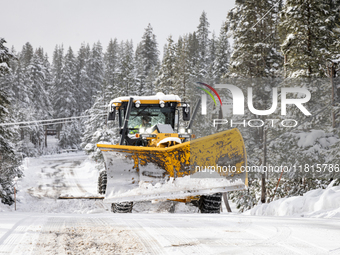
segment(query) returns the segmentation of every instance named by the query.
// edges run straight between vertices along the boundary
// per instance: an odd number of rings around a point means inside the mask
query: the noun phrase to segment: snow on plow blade
[[[247,184],[247,174],[245,170],[246,162],[246,154],[243,139],[238,129],[232,129],[184,143],[165,148],[99,144],[97,145],[103,153],[107,171],[107,187],[104,202],[111,203],[116,202],[153,200],[176,199],[205,194],[210,194],[218,192],[224,192],[244,189]]]

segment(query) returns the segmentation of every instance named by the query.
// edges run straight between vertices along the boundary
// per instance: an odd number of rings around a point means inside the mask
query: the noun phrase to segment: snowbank
[[[274,216],[291,216],[310,217],[327,218],[340,217],[340,186],[332,187],[332,183],[327,189],[320,189],[312,190],[306,193],[302,196],[298,196],[280,199],[272,202],[268,204],[261,204],[246,212],[243,214],[251,215]]]

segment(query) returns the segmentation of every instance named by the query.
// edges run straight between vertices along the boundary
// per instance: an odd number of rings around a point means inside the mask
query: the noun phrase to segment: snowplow
[[[238,129],[227,130],[196,139],[191,128],[199,105],[198,101],[191,115],[190,105],[175,95],[165,95],[161,92],[153,96],[142,96],[120,97],[111,101],[109,107],[108,120],[118,120],[120,139],[118,144],[97,144],[98,148],[102,151],[105,162],[105,171],[100,173],[98,184],[99,193],[105,194],[104,202],[111,203],[113,212],[131,212],[133,203],[139,201],[159,201],[170,200],[186,202],[191,202],[199,207],[202,213],[220,213],[221,193],[244,189],[247,185],[247,174],[244,170],[246,165],[246,152],[242,136]]]

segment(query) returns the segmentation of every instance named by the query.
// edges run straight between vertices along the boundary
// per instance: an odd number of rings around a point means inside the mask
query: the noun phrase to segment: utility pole
[[[45,125],[45,148],[47,148],[47,125]]]
[[[263,130],[263,155],[262,170],[261,187],[262,187],[261,192],[261,201],[262,203],[266,203],[266,176],[265,172],[266,173],[263,168],[266,166],[266,156],[267,152],[266,143],[266,126],[264,126],[262,130]]]
[[[335,94],[334,85],[335,69],[335,64],[332,60],[331,65],[331,67],[329,69],[329,73],[331,85],[332,95],[331,101],[332,109],[332,113],[331,111],[332,117],[332,127],[335,128],[335,112],[334,108],[335,104]]]

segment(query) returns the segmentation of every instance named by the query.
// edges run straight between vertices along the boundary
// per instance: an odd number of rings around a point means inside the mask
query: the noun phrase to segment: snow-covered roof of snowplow
[[[171,95],[166,95],[163,93],[160,92],[155,95],[151,96],[130,96],[120,97],[113,99],[110,103],[110,107],[111,105],[116,106],[120,106],[120,103],[124,102],[128,102],[131,97],[133,97],[134,100],[133,101],[135,104],[138,100],[140,103],[141,104],[159,104],[162,100],[164,103],[171,102],[175,102],[180,103],[181,101],[180,97],[179,96],[170,94]]]

